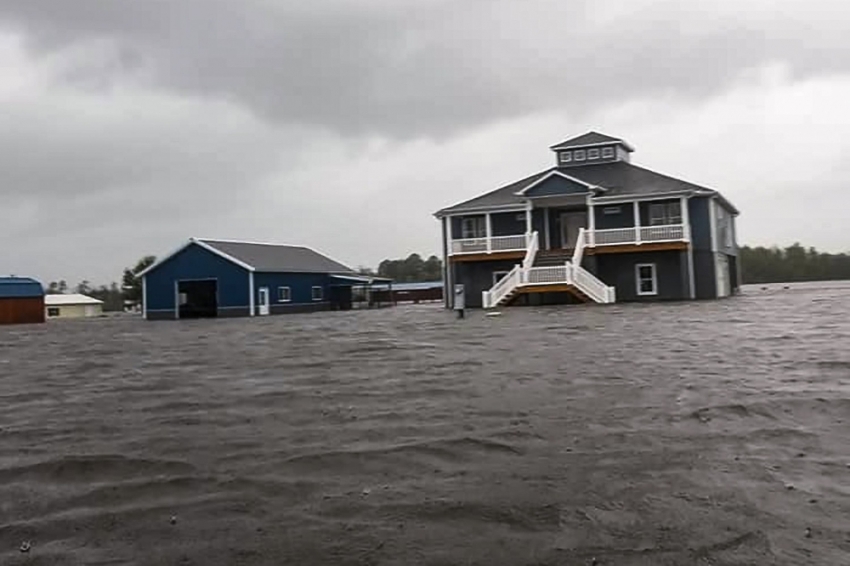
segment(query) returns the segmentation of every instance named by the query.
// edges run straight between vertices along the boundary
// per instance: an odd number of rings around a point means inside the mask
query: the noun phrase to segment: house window
[[[574,153],[574,160],[577,161],[584,161],[586,157],[586,153],[585,150],[575,150]]]
[[[593,149],[589,149],[587,153],[587,158],[590,159],[598,159],[600,156],[600,151],[597,147]]]
[[[484,217],[477,216],[475,217],[467,217],[462,219],[462,239],[481,238],[486,237],[486,225]]]
[[[495,271],[492,273],[493,285],[495,285],[509,273],[508,271]]]
[[[636,271],[637,295],[642,296],[657,295],[657,283],[656,264],[636,264]]]
[[[567,163],[572,161],[572,153],[570,152],[561,152],[560,155],[560,161],[563,163]]]
[[[319,301],[323,300],[323,288],[320,286],[313,286],[312,289],[312,300],[315,301]]]
[[[603,210],[603,214],[606,215],[611,215],[620,214],[621,212],[621,207],[619,206],[614,206],[610,207],[604,207]]]
[[[60,308],[58,307],[48,307],[47,312],[47,316],[50,317],[58,317],[60,314]]]
[[[602,157],[605,158],[613,158],[614,156],[614,148],[610,147],[606,147],[602,149]]]
[[[678,224],[682,223],[681,209],[679,201],[664,203],[651,203],[649,209],[649,222],[651,226]]]
[[[291,288],[287,286],[278,287],[278,302],[291,302]]]

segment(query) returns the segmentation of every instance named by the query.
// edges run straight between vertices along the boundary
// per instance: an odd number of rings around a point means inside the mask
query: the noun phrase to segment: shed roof
[[[177,250],[157,261],[139,274],[142,277],[190,245],[196,244],[250,271],[261,272],[333,273],[352,274],[354,270],[312,249],[302,246],[217,239],[189,238],[191,239]]]
[[[92,305],[103,304],[103,301],[97,299],[83,294],[47,294],[45,297],[45,306],[52,306],[85,305]]]
[[[44,290],[41,284],[34,279],[27,277],[0,277],[0,298],[34,298],[44,296]]]

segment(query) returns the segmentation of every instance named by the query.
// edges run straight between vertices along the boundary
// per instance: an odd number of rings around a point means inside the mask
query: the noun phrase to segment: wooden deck
[[[587,247],[583,250],[586,255],[595,255],[619,253],[633,253],[663,251],[687,250],[689,245],[688,242],[678,241],[676,242],[667,242],[634,244],[609,245],[593,247]]]
[[[511,260],[516,259],[522,260],[525,256],[526,251],[509,251],[505,252],[478,253],[460,254],[450,256],[450,261],[454,263],[468,262],[489,261]]]

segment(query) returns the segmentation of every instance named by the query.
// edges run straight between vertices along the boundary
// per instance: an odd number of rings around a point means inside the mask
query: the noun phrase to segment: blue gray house
[[[624,140],[592,131],[550,147],[557,165],[474,198],[436,212],[442,226],[446,307],[453,307],[455,285],[463,284],[468,306],[489,308],[513,303],[536,304],[571,302],[598,302],[712,299],[737,293],[740,281],[739,252],[736,237],[737,210],[720,192],[632,164],[633,147]]]
[[[324,310],[346,310],[352,307],[352,287],[369,286],[379,278],[360,276],[350,268],[307,247],[235,241],[191,238],[187,243],[141,272],[144,317],[149,320],[221,317],[254,316]]]

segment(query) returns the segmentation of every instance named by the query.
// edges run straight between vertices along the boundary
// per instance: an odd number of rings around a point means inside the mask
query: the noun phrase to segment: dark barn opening
[[[329,288],[329,299],[332,310],[352,310],[352,286],[348,285],[331,285]]]
[[[206,318],[213,318],[217,316],[218,307],[217,292],[217,280],[200,280],[196,281],[178,281],[179,318],[183,319]]]

